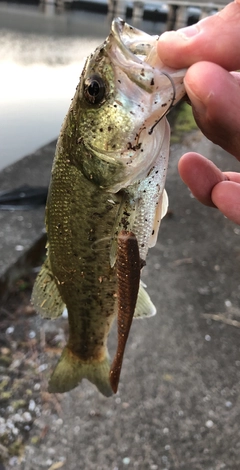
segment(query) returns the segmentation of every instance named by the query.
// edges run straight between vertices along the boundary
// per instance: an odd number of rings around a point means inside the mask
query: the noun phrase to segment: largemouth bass
[[[48,239],[46,260],[35,282],[32,298],[37,311],[45,318],[55,318],[61,315],[66,305],[68,311],[69,329],[69,339],[50,380],[49,392],[65,392],[77,386],[82,378],[86,378],[95,385],[103,395],[108,396],[116,392],[121,368],[123,352],[133,316],[137,317],[152,316],[156,310],[143,286],[139,281],[141,267],[145,264],[148,248],[155,245],[161,219],[167,211],[167,198],[164,188],[168,161],[170,133],[166,115],[170,108],[180,100],[185,93],[183,82],[185,71],[164,68],[157,56],[156,48],[158,37],[149,35],[132,27],[119,18],[113,21],[108,38],[87,60],[68,113],[63,124],[57,144],[46,208],[46,224]],[[107,338],[114,319],[118,315],[118,345],[115,358],[111,366],[107,348]]]

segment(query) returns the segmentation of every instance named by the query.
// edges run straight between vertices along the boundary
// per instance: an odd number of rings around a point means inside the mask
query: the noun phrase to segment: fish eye
[[[103,99],[105,95],[105,84],[103,80],[99,75],[95,74],[86,79],[84,83],[84,93],[86,100],[92,104],[96,104],[100,103]]]

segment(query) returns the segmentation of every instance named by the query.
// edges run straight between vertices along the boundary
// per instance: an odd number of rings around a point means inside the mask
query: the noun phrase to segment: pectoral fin
[[[50,262],[48,257],[47,257],[42,267],[40,272],[37,277],[34,285],[31,299],[36,310],[42,317],[47,318],[55,318],[59,317],[62,313],[65,307],[65,305],[59,293],[56,281],[51,270]]]
[[[117,350],[110,371],[110,383],[115,394],[117,392],[120,375],[124,352],[131,325],[136,305],[139,287],[141,262],[139,254],[138,243],[136,237],[132,232],[121,231],[118,237],[117,264],[118,290],[118,341]]]
[[[156,245],[161,219],[166,215],[168,208],[168,196],[166,190],[164,189],[160,200],[159,200],[155,215],[152,231],[152,234],[149,240],[149,248],[150,248]]]
[[[153,316],[156,314],[156,308],[152,302],[148,294],[144,288],[143,284],[140,280],[139,292],[138,293],[137,301],[134,313],[134,319],[137,318],[145,318]]]
[[[124,231],[127,232],[131,232],[134,222],[135,218],[136,202],[132,196],[126,191],[123,190],[121,193],[122,199],[120,204],[118,214],[114,226],[114,230],[112,238],[112,242],[110,252],[110,264],[112,268],[114,266],[117,258],[118,242],[118,238],[120,233]]]

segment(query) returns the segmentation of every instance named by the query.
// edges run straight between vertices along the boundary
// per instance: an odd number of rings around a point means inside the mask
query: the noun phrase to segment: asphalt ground
[[[9,412],[20,437],[25,432],[24,445],[20,452],[12,453],[3,459],[5,469],[30,470],[52,469],[81,470],[159,470],[240,470],[240,401],[239,397],[240,367],[239,345],[240,341],[240,288],[239,275],[240,253],[240,228],[225,218],[216,210],[203,206],[195,200],[180,179],[177,170],[177,160],[187,149],[203,152],[223,170],[237,170],[239,164],[221,149],[208,142],[198,130],[185,135],[183,142],[172,145],[166,188],[170,202],[169,213],[162,222],[157,243],[149,252],[143,278],[157,310],[157,315],[147,320],[137,320],[133,323],[125,355],[118,394],[106,399],[86,380],[72,391],[62,395],[48,395],[47,380],[62,348],[50,348],[48,342],[58,336],[58,346],[64,343],[67,332],[67,320],[43,321],[33,314],[30,320],[22,316],[15,334],[7,331],[8,347],[19,359],[21,344],[17,341],[23,331],[29,336],[34,331],[35,360],[39,366],[34,369],[34,380],[32,373],[33,364],[29,362],[30,349],[26,345],[22,355],[23,369],[13,362],[10,366],[19,380],[23,375],[27,382],[26,389],[30,389],[25,408],[31,417],[28,432],[22,431],[13,412]],[[44,211],[42,207],[34,211],[0,212],[1,236],[1,282],[3,296],[14,278],[23,273],[26,259],[26,271],[30,269],[31,259],[28,253],[42,236]],[[49,179],[54,143],[1,172],[0,185],[2,189],[28,184],[47,184]],[[115,328],[108,339],[111,356],[115,352],[116,333]],[[21,407],[16,414],[27,417]]]

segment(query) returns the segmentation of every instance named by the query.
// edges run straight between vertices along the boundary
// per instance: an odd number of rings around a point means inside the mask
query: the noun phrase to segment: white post
[[[123,19],[125,19],[126,13],[126,9],[125,0],[117,0],[116,5],[115,16],[120,17]]]
[[[183,27],[187,25],[187,7],[185,6],[180,6],[177,11],[177,16],[176,20],[175,29],[178,29]]]
[[[55,5],[53,0],[44,0],[43,3],[43,9],[46,16],[54,16],[55,14]]]
[[[202,9],[201,7],[201,11],[200,18],[198,19],[202,19],[208,16],[209,16],[209,9],[207,7],[203,7]]]
[[[114,0],[108,0],[108,16],[111,22],[115,15],[115,7],[116,1]]]
[[[166,30],[169,31],[175,29],[177,15],[177,11],[179,7],[180,6],[178,6],[174,4],[169,4],[168,7],[168,12],[166,26]]]
[[[144,3],[141,1],[135,1],[134,0],[133,5],[132,22],[135,26],[139,24],[141,21],[143,17],[144,9]]]

